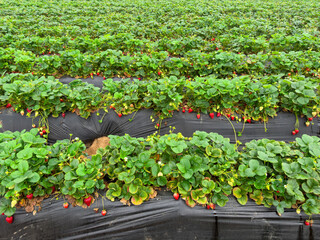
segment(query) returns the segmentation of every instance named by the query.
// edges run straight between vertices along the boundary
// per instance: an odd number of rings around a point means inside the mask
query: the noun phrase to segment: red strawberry
[[[9,217],[6,217],[6,220],[10,225],[13,221],[13,216]]]
[[[33,194],[32,193],[25,196],[29,199],[32,199],[33,198]]]
[[[106,210],[102,210],[101,212],[102,216],[105,216],[107,212]]]
[[[3,215],[4,215],[4,213],[0,214]]]
[[[46,134],[46,130],[43,130],[42,133],[45,134]]]
[[[68,208],[69,205],[66,201],[64,204],[63,202],[63,207],[66,208]]]
[[[231,116],[231,117],[232,122],[235,118],[234,116]]]
[[[307,219],[304,224],[308,226],[310,225],[310,223]]]
[[[179,193],[174,193],[173,196],[175,199],[176,200],[180,199],[179,198]]]
[[[32,72],[32,75],[34,75],[34,72]]]
[[[212,38],[211,41],[215,41],[215,38]]]
[[[210,209],[210,205],[208,205],[205,207],[209,210]]]
[[[6,108],[11,108],[12,106],[9,102],[6,106]]]
[[[61,98],[60,97],[60,102],[64,102],[65,101]]]
[[[275,192],[280,193],[280,191],[278,190]]]
[[[29,113],[33,110],[26,108],[28,109],[26,109],[28,113]]]
[[[227,117],[230,118],[231,114],[227,114]]]
[[[106,77],[104,75],[103,80],[106,80]]]
[[[65,117],[65,113],[62,113],[62,117],[64,118]]]
[[[191,63],[191,66],[193,66],[193,63]]]
[[[43,132],[42,131],[39,133],[41,137],[42,135],[43,137]]]
[[[247,119],[247,123],[251,123],[251,119]]]
[[[212,118],[214,118],[214,113],[209,113],[210,118],[214,119]]]
[[[185,113],[185,108],[184,109],[183,107],[182,112]]]
[[[90,196],[84,199],[84,203],[88,206],[90,206],[92,199],[92,197]]]
[[[291,73],[288,73],[288,76],[291,76]]]
[[[295,135],[297,133],[294,131],[292,131],[292,135]]]
[[[50,187],[52,188],[52,192],[50,193],[54,193],[56,189],[55,190],[55,186]]]
[[[297,129],[295,129],[296,134],[300,133],[299,132],[299,130]]]
[[[218,46],[217,48],[216,46],[216,50],[219,50]]]
[[[197,116],[197,119],[200,119],[201,115],[200,117],[200,114],[197,114],[196,118]]]
[[[211,203],[210,204],[210,208],[214,210],[216,206],[215,204]]]
[[[101,73],[97,72],[97,76],[99,76],[99,74]]]
[[[217,115],[217,117],[220,117],[221,115],[222,114],[218,112]]]
[[[158,122],[156,125],[159,129],[160,125]]]
[[[189,113],[193,112],[193,109],[191,108],[190,107],[188,111]]]
[[[93,76],[93,73],[90,73],[91,76]]]
[[[140,76],[138,79],[139,80],[141,80]]]
[[[310,118],[307,119],[311,122],[313,119],[311,116]]]
[[[122,117],[122,113],[120,113],[117,115],[121,118]]]
[[[161,74],[161,72],[159,70],[158,73],[159,77]]]

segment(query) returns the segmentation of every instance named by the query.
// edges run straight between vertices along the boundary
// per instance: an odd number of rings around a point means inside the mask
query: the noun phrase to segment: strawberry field
[[[165,0],[156,2],[148,0],[111,1],[25,1],[0,1],[0,197],[0,213],[4,214],[8,223],[22,223],[25,211],[40,214],[41,203],[53,198],[61,202],[60,207],[67,216],[71,205],[93,209],[102,214],[101,223],[109,216],[105,204],[112,209],[119,200],[137,213],[147,204],[157,204],[156,198],[166,199],[164,191],[170,192],[172,201],[181,199],[196,212],[201,208],[222,218],[229,201],[236,200],[238,205],[245,208],[254,203],[277,218],[295,212],[291,220],[300,226],[311,225],[319,234],[320,194],[320,6],[319,1],[207,1]],[[85,151],[95,139],[107,135],[110,143],[89,156]],[[79,212],[92,216],[97,214],[79,208]],[[311,231],[307,233],[299,230],[299,236],[317,234]],[[74,231],[67,236],[77,235]]]

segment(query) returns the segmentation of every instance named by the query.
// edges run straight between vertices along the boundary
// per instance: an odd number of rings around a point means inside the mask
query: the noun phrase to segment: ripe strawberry
[[[313,119],[311,116],[310,118],[307,119],[311,122]]]
[[[218,46],[217,48],[216,46],[216,50],[219,50]]]
[[[55,190],[55,186],[50,187],[52,188],[52,192],[50,193],[54,193],[56,189]]]
[[[41,137],[42,135],[43,137],[43,132],[42,131],[39,133]]]
[[[158,73],[159,77],[161,74],[161,72],[159,70]]]
[[[32,193],[25,196],[29,199],[32,199],[33,198],[33,194]]]
[[[106,210],[102,210],[101,212],[102,216],[105,216],[107,212]]]
[[[215,41],[215,38],[212,38],[211,41]]]
[[[42,133],[45,134],[46,134],[46,130],[43,130]]]
[[[294,131],[292,131],[292,135],[295,135],[297,133]]]
[[[26,108],[28,109],[26,109],[28,113],[29,113],[33,110]]]
[[[159,129],[160,125],[158,122],[156,125]]]
[[[200,114],[197,114],[196,118],[197,116],[197,119],[200,119],[201,115],[200,117]]]
[[[34,72],[32,72],[32,75],[34,75]]]
[[[106,80],[106,77],[104,75],[103,80]]]
[[[60,97],[60,102],[64,102],[65,101],[61,98]]]
[[[66,208],[68,208],[69,205],[66,201],[64,204],[63,202],[63,207]]]
[[[4,215],[4,213],[0,214],[3,215]]]
[[[208,205],[205,207],[209,210],[210,209],[210,205]]]
[[[99,74],[101,73],[97,72],[97,76],[99,76]]]
[[[227,114],[227,116],[229,119],[231,115],[229,114]]]
[[[176,200],[180,199],[179,198],[179,193],[174,193],[173,196],[175,199]]]
[[[92,197],[90,196],[84,199],[84,203],[88,206],[90,206],[92,199]]]
[[[13,221],[13,216],[9,217],[6,217],[6,220],[10,225]]]
[[[247,123],[251,123],[251,119],[247,119]]]
[[[182,112],[185,113],[185,108],[184,109],[183,107]]]
[[[214,113],[209,113],[210,118],[213,119],[214,117]]]
[[[299,130],[297,129],[295,129],[295,133],[298,134],[299,132]]]
[[[139,80],[141,80],[140,76],[138,79]]]
[[[214,210],[216,206],[215,204],[211,203],[210,204],[210,208]]]
[[[304,224],[308,226],[310,225],[310,223],[307,219]]]
[[[190,107],[188,111],[189,113],[193,112],[193,109],[191,108]]]
[[[9,102],[6,106],[6,108],[11,108],[12,106]]]
[[[218,112],[217,115],[217,117],[220,117],[221,115],[222,114]]]
[[[280,191],[278,190],[275,192],[280,193]]]
[[[62,113],[62,117],[64,118],[65,117],[65,113]]]
[[[121,118],[122,117],[122,113],[120,113],[117,115]]]
[[[232,122],[235,118],[234,116],[231,116],[231,117]]]
[[[288,76],[291,76],[291,73],[288,73]]]
[[[193,63],[191,63],[191,66],[193,66]]]
[[[93,73],[90,73],[91,76],[93,76]]]

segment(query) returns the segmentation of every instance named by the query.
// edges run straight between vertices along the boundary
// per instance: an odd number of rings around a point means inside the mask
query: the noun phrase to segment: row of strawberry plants
[[[23,115],[26,108],[30,117],[32,111],[47,117],[51,114],[56,116],[67,111],[78,111],[82,117],[87,118],[93,112],[102,108],[107,112],[109,107],[115,109],[119,116],[123,114],[129,114],[140,109],[153,109],[160,119],[172,116],[173,112],[178,110],[208,114],[216,113],[231,116],[241,122],[241,116],[245,119],[251,119],[255,121],[267,121],[269,117],[275,117],[278,110],[290,111],[298,115],[305,115],[309,120],[319,115],[320,109],[319,83],[303,76],[289,77],[283,78],[279,76],[268,76],[260,78],[251,78],[247,76],[235,77],[231,79],[219,79],[214,77],[196,78],[192,81],[188,79],[175,77],[165,78],[154,81],[144,81],[125,79],[117,81],[110,79],[104,80],[102,90],[78,79],[67,85],[52,77],[38,77],[30,75],[12,74],[0,79],[0,106],[12,107]]]
[[[88,1],[84,3],[74,2],[70,6],[66,3],[56,1],[39,3],[35,1],[29,1],[23,0],[18,6],[11,1],[7,1],[1,5],[0,15],[4,16],[2,22],[2,33],[20,34],[44,36],[63,36],[67,34],[74,37],[84,35],[96,37],[107,32],[112,34],[120,32],[130,32],[137,36],[149,38],[160,38],[164,36],[173,37],[190,35],[205,36],[210,36],[214,33],[232,32],[236,35],[245,35],[258,36],[265,33],[271,35],[276,33],[299,34],[304,32],[319,33],[317,22],[319,7],[312,2],[305,2],[299,6],[296,2],[287,1],[279,8],[278,1],[264,2],[257,2],[253,4],[249,1],[242,1],[241,5],[236,1],[217,1],[213,2],[206,0],[191,3],[183,0],[152,3],[148,1],[135,1],[134,4],[129,1],[125,3],[119,1],[109,2],[96,6],[96,1]]]
[[[186,52],[183,58],[176,57],[168,58],[168,52],[164,51],[148,53],[142,53],[138,52],[133,55],[128,55],[122,51],[110,50],[102,51],[94,54],[82,53],[78,50],[69,50],[63,51],[56,55],[50,55],[38,56],[29,51],[17,50],[13,48],[0,48],[0,74],[15,72],[25,73],[32,72],[36,74],[43,75],[63,74],[73,76],[89,76],[95,73],[110,77],[119,75],[122,76],[149,77],[154,78],[161,76],[185,76],[189,77],[198,76],[203,76],[214,74],[220,77],[231,76],[235,74],[254,74],[258,75],[269,74],[278,74],[283,73],[291,75],[296,73],[319,77],[320,61],[320,52],[310,51],[301,51],[285,53],[283,52],[262,53],[246,55],[241,53],[227,52],[220,50],[214,52],[206,53],[196,50]]]
[[[215,133],[195,132],[192,138],[183,137],[180,133],[161,136],[157,135],[152,135],[146,138],[133,138],[127,135],[123,136],[110,136],[110,145],[103,149],[98,149],[97,154],[89,158],[83,155],[85,145],[79,140],[67,140],[59,141],[51,146],[46,145],[44,139],[37,135],[37,131],[34,129],[29,132],[8,132],[0,133],[0,195],[4,197],[0,201],[0,211],[9,217],[15,213],[17,207],[23,206],[25,202],[36,197],[48,196],[52,193],[62,196],[73,197],[78,205],[85,203],[90,207],[95,191],[102,189],[106,190],[106,197],[112,201],[119,199],[124,203],[138,205],[154,197],[156,188],[166,187],[173,192],[176,199],[181,196],[188,206],[193,207],[198,204],[213,208],[216,204],[222,207],[229,201],[228,196],[233,194],[241,205],[245,205],[250,197],[258,204],[267,207],[275,206],[279,215],[283,214],[286,208],[295,208],[299,215],[302,208],[307,215],[320,214],[320,138],[304,135],[291,143],[280,142],[266,139],[251,141],[240,151],[225,138]]]
[[[79,50],[83,53],[85,52],[96,53],[100,51],[105,51],[109,49],[118,50],[122,51],[128,54],[133,54],[136,52],[147,52],[165,51],[174,56],[178,55],[182,56],[187,52],[191,50],[200,50],[204,52],[210,52],[214,51],[218,48],[228,51],[241,52],[247,54],[276,51],[283,52],[308,50],[319,51],[320,47],[320,38],[307,33],[290,36],[283,34],[275,34],[269,39],[264,36],[253,37],[246,35],[241,35],[225,34],[208,39],[200,37],[182,37],[174,39],[170,38],[163,38],[154,41],[146,38],[139,39],[128,33],[120,33],[113,35],[104,35],[98,38],[93,39],[89,36],[80,36],[76,38],[68,37],[39,37],[35,36],[31,37],[27,37],[23,35],[13,35],[9,34],[0,38],[0,47],[5,48],[14,48],[20,50],[30,51],[37,55],[52,54],[67,50]]]

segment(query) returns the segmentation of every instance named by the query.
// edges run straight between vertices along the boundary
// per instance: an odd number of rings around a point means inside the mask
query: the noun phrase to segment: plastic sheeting
[[[281,217],[277,215],[275,209],[257,205],[250,199],[247,204],[243,206],[237,203],[232,196],[226,206],[222,207],[217,206],[215,210],[208,210],[200,205],[193,208],[188,207],[183,200],[174,200],[171,192],[159,191],[157,197],[137,206],[126,206],[118,201],[112,202],[104,199],[104,206],[107,211],[107,216],[101,216],[102,204],[102,198],[100,198],[87,209],[76,207],[63,208],[64,199],[55,200],[50,198],[43,201],[42,210],[35,215],[26,212],[22,209],[17,210],[12,224],[7,224],[4,220],[4,216],[0,216],[2,222],[0,226],[0,239],[127,239],[146,239],[150,240],[157,239],[179,239],[183,240],[190,239],[242,239],[247,240],[266,239],[315,240],[320,238],[320,215],[314,215],[312,227],[304,225],[304,221],[310,217],[302,213],[298,215],[294,209],[286,210]],[[99,213],[95,212],[92,208],[99,208]]]
[[[128,134],[134,137],[146,137],[158,130],[155,128],[156,122],[151,122],[150,117],[154,112],[151,110],[142,110],[120,118],[112,109],[102,118],[104,112],[102,110],[99,116],[92,114],[87,120],[73,113],[66,113],[65,118],[61,116],[57,118],[49,117],[49,124],[50,132],[48,140],[51,143],[61,139],[69,139],[71,133],[73,138],[77,137],[85,142],[90,142],[99,137],[111,135],[121,135]],[[314,135],[320,136],[320,123],[319,118],[315,118],[312,125],[305,127],[305,118],[299,118],[300,125],[298,134],[294,136],[290,133],[294,130],[294,125],[296,120],[295,115],[291,113],[280,112],[277,117],[270,119],[266,126],[268,131],[265,132],[264,124],[259,122],[251,123],[246,123],[241,137],[236,138],[243,143],[256,139],[267,138],[282,141],[292,141],[303,134]],[[209,132],[215,132],[225,137],[230,138],[231,142],[235,144],[235,135],[232,127],[229,121],[224,117],[215,117],[212,119],[206,114],[202,114],[200,119],[196,119],[196,113],[182,113],[181,111],[173,113],[173,117],[163,120],[161,124],[160,135],[169,133],[171,127],[175,127],[174,133],[180,132],[187,137],[191,137],[195,131],[199,130]],[[14,131],[28,130],[32,128],[32,123],[37,124],[37,119],[28,118],[12,111],[7,109],[0,110],[0,118],[3,128],[0,128],[2,132],[7,130]],[[235,121],[231,121],[237,132],[241,131],[243,126],[242,122],[238,123]],[[101,118],[103,123],[98,123]]]

